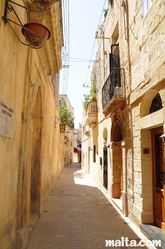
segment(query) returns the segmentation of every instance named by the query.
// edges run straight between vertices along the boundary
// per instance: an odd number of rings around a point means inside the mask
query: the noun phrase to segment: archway
[[[35,103],[33,111],[33,129],[32,148],[31,167],[31,178],[30,197],[30,207],[31,215],[35,213],[36,214],[40,214],[40,201],[41,181],[41,173],[40,164],[41,144],[41,135],[42,115],[42,110],[41,105],[42,107],[41,96],[41,91],[39,87],[37,94]]]

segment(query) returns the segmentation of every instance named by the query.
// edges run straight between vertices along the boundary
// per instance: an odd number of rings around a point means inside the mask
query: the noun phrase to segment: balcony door
[[[119,48],[119,44],[113,44],[111,45],[110,62],[110,79],[111,77],[110,92],[111,98],[113,97],[115,93],[114,94],[114,89],[117,88],[121,87],[120,69],[120,65]]]

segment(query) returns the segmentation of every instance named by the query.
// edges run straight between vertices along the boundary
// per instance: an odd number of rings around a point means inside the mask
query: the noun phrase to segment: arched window
[[[153,98],[150,108],[150,114],[161,109],[162,109],[162,101],[159,93]]]

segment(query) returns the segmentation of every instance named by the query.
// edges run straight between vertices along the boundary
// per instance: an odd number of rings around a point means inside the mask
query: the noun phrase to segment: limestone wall
[[[163,109],[151,115],[149,110],[152,100],[158,92],[164,94],[164,87],[161,82],[165,79],[165,74],[163,73],[164,63],[164,51],[165,45],[161,38],[164,36],[164,23],[165,19],[164,15],[165,7],[163,1],[154,1],[151,8],[145,18],[142,18],[142,7],[140,1],[136,1],[136,5],[130,4],[126,10],[127,15],[128,33],[128,39],[121,39],[121,44],[122,46],[126,45],[129,50],[129,54],[125,54],[123,49],[121,49],[122,58],[121,59],[123,65],[126,69],[126,77],[129,80],[128,69],[130,65],[130,80],[127,82],[130,83],[130,95],[127,95],[128,101],[131,105],[131,111],[132,121],[128,123],[132,134],[130,138],[132,141],[132,164],[127,163],[128,193],[128,216],[137,224],[148,222],[153,222],[153,207],[152,184],[152,162],[151,139],[151,134],[150,129],[163,125],[164,120],[162,119],[163,115],[162,116]],[[145,148],[147,148],[147,152],[145,154]]]
[[[44,67],[44,61],[42,56],[42,61],[38,50],[34,50],[20,43],[10,28],[8,23],[5,25],[1,18],[0,25],[0,47],[2,48],[0,54],[0,173],[0,194],[1,198],[0,211],[0,248],[5,249],[17,249],[26,248],[29,234],[29,226],[31,219],[33,213],[38,216],[42,214],[44,202],[54,183],[63,168],[63,154],[60,150],[59,131],[59,115],[56,96],[58,92],[54,93],[52,76],[47,74]],[[21,20],[25,23],[26,17],[23,13],[22,9],[16,8]],[[24,37],[22,36],[20,27],[15,26],[15,29],[18,33],[20,39],[24,41]],[[0,15],[3,16],[4,12],[4,5],[5,1],[1,1],[0,6]],[[47,58],[45,58],[45,65],[47,62]],[[24,1],[19,1],[21,5]]]
[[[100,175],[96,179],[103,192],[111,197],[113,196],[113,189],[117,188],[118,174],[117,167],[119,163],[119,159],[115,153],[113,140],[114,132],[113,127],[117,121],[120,126],[122,137],[122,141],[120,141],[122,154],[122,178],[123,183],[122,200],[123,204],[122,211],[126,215],[137,224],[153,222],[153,187],[152,178],[153,174],[151,129],[158,127],[164,126],[164,103],[165,89],[164,85],[165,81],[165,65],[164,61],[165,55],[165,38],[164,34],[165,20],[165,5],[163,0],[157,1],[152,1],[152,5],[145,17],[143,16],[142,1],[119,1],[115,0],[109,8],[106,18],[98,29],[97,33],[98,49],[93,70],[96,74],[97,99],[98,115],[98,123],[96,124],[98,131],[98,153],[96,156],[96,163],[93,163],[90,157],[90,166],[93,177]],[[111,51],[111,45],[119,42],[120,60],[120,66],[124,72],[125,80],[124,78],[126,97],[126,104],[124,110],[117,114],[105,117],[103,113],[102,104],[102,88],[110,72],[110,67],[109,54]],[[108,191],[103,186],[103,170],[100,165],[100,160],[103,156],[103,152],[105,129],[107,136],[107,141],[110,147],[108,161]],[[153,99],[159,92],[163,108],[155,112],[150,114],[150,107]],[[89,154],[86,143],[83,154],[83,161],[86,165]],[[91,130],[91,141],[93,141],[93,130]]]

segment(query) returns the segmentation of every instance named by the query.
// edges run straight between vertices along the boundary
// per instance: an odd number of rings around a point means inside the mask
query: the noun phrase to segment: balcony
[[[95,125],[97,121],[97,104],[96,100],[94,101],[93,99],[90,103],[89,101],[86,111],[87,116],[86,117],[85,124],[90,126],[91,127]]]
[[[111,116],[118,113],[122,110],[124,109],[126,101],[125,98],[125,87],[124,70],[119,68],[115,68],[117,69],[113,69],[111,73],[108,77],[102,89],[102,102],[103,112],[105,116]]]

